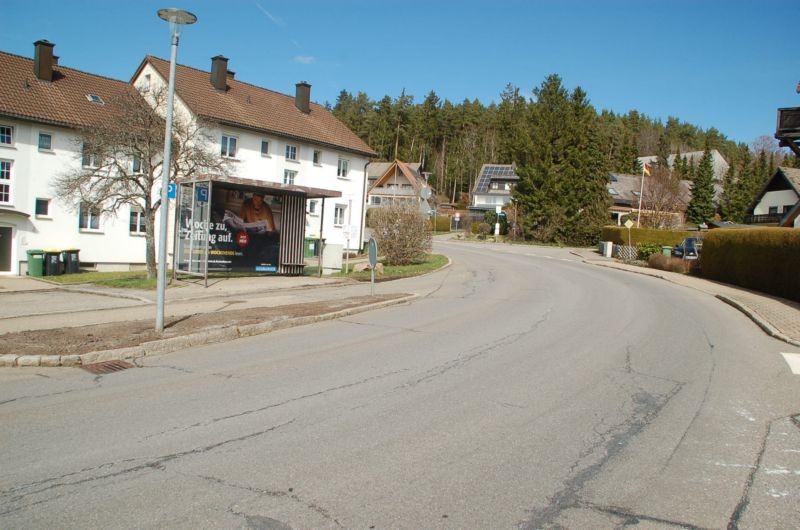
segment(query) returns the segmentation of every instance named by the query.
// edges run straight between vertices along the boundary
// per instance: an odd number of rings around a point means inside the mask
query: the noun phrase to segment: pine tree
[[[713,219],[715,211],[713,178],[714,178],[712,157],[708,146],[706,146],[703,156],[698,166],[692,185],[692,197],[687,210],[687,216],[689,221],[698,225],[704,223]]]

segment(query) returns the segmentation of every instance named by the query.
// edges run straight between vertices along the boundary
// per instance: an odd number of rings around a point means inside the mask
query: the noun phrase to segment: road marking
[[[793,374],[800,375],[800,354],[796,353],[782,353],[781,354],[789,366]]]

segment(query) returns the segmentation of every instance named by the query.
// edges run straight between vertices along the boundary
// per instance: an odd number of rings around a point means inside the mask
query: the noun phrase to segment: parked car
[[[694,260],[699,258],[702,250],[702,245],[703,241],[702,238],[696,237],[685,238],[680,244],[672,248],[672,255],[686,260]]]

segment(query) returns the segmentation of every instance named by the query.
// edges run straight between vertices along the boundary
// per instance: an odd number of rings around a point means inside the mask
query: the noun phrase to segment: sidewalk
[[[750,318],[769,335],[800,348],[800,303],[726,284],[692,276],[627,264],[612,258],[607,258],[592,250],[586,249],[578,249],[571,252],[587,263],[660,278],[676,284],[695,289],[712,295],[740,310]]]
[[[369,284],[333,278],[263,276],[210,279],[206,288],[202,279],[176,282],[166,290],[165,329],[161,334],[155,333],[156,291],[116,289],[86,284],[66,286],[52,284],[44,280],[22,277],[0,277],[0,334],[4,334],[0,349],[0,366],[74,366],[112,360],[133,359],[147,355],[163,354],[192,346],[214,343],[343,316],[407,301],[414,296],[403,293],[390,293],[386,286],[373,296]]]

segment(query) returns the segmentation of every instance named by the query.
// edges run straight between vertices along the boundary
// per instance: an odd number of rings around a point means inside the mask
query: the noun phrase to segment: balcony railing
[[[760,215],[746,215],[744,219],[744,224],[778,224],[782,218],[782,214],[762,214]]]

